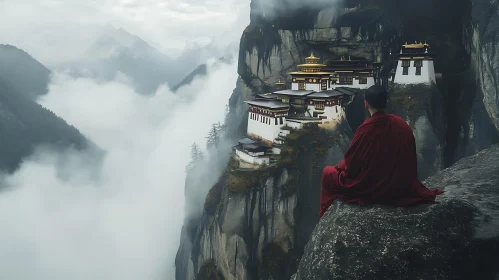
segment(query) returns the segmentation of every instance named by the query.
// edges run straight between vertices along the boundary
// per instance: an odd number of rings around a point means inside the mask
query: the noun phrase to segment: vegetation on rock
[[[214,260],[210,260],[202,265],[197,276],[196,276],[195,280],[225,280],[225,279],[222,274],[218,269],[216,264]]]

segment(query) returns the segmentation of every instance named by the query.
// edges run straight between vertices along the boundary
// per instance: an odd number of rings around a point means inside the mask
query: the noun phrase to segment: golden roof
[[[312,63],[306,63],[308,64],[303,64],[297,65],[297,67],[301,67],[312,68],[318,68],[328,66],[324,64]]]
[[[304,59],[307,60],[320,60],[320,58],[315,57],[313,51],[310,56]]]
[[[416,40],[414,44],[409,44],[406,42],[403,46],[403,47],[408,48],[417,48],[430,47],[430,45],[425,42],[424,44],[421,42],[417,43]]]

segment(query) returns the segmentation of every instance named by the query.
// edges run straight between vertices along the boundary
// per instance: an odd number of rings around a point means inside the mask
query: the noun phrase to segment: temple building
[[[233,147],[234,155],[240,162],[240,167],[247,168],[256,167],[261,165],[270,163],[270,157],[268,153],[270,149],[260,144],[256,141],[248,138],[244,138],[239,140],[237,145]]]
[[[245,101],[249,105],[248,116],[248,123],[247,134],[250,138],[259,140],[264,144],[270,147],[272,146],[274,142],[278,137],[282,127],[286,125],[286,120],[290,106],[277,100],[268,99],[270,100],[263,100]]]
[[[323,121],[330,121],[340,119],[342,113],[343,107],[344,102],[348,102],[352,100],[351,99],[360,89],[340,87],[332,90],[313,93],[307,96],[307,110],[310,115]]]
[[[436,76],[435,74],[433,58],[435,54],[430,52],[430,45],[426,43],[419,43],[415,42],[414,44],[406,44],[402,46],[399,54],[392,54],[397,65],[396,66],[392,82],[399,84],[429,84],[436,83]]]
[[[308,90],[318,92],[333,89],[337,87],[347,87],[364,89],[376,84],[375,78],[376,78],[377,69],[369,64],[367,60],[352,59],[351,56],[347,58],[343,56],[338,60],[331,61],[326,64],[320,63],[320,58],[315,57],[313,53],[305,59],[306,63],[297,66],[299,71],[289,73],[292,79],[292,83],[291,90]]]
[[[334,127],[344,114],[344,106],[352,101],[356,93],[377,83],[376,79],[379,68],[373,67],[366,61],[342,57],[338,60],[334,60],[325,64],[320,63],[320,59],[312,54],[305,59],[305,63],[297,66],[299,71],[289,73],[291,77],[291,89],[286,89],[286,83],[280,80],[275,83],[275,91],[256,95],[254,100],[245,102],[248,106],[248,118],[247,137],[240,141],[238,145],[234,147],[234,157],[238,159],[241,167],[253,167],[272,162],[272,156],[280,153],[280,146],[284,137],[290,134],[290,130],[303,128],[307,124],[313,123],[327,129]]]

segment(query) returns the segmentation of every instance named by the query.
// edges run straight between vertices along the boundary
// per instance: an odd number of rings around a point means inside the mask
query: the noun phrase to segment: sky
[[[224,64],[216,64],[217,54],[209,60],[208,75],[197,79],[172,94],[164,84],[154,95],[144,96],[136,93],[126,77],[103,82],[81,77],[71,77],[54,69],[48,94],[37,101],[75,127],[107,153],[101,164],[96,164],[86,152],[69,151],[57,152],[40,149],[22,164],[21,168],[13,174],[2,178],[10,188],[0,194],[0,279],[33,280],[155,280],[174,279],[174,260],[180,241],[180,231],[183,223],[185,166],[189,163],[191,143],[195,142],[202,145],[212,124],[223,120],[226,106],[237,81],[237,60]],[[67,62],[79,57],[106,27],[122,28],[138,36],[168,55],[178,55],[193,44],[212,42],[223,48],[230,43],[237,42],[249,20],[249,1],[231,0],[136,1],[130,0],[0,0],[0,44],[11,44],[23,49],[47,66]]]
[[[176,57],[187,47],[192,47],[197,44],[204,45],[211,42],[217,46],[223,47],[238,40],[242,31],[249,22],[249,1],[233,0],[75,0],[68,1],[59,0],[0,0],[0,44],[11,44],[23,49],[48,66],[78,57],[95,39],[104,26],[110,25],[116,28],[122,28],[133,34],[137,35],[162,52],[172,57]]]

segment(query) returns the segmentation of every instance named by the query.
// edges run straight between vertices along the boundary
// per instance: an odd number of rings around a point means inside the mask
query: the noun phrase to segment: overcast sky
[[[142,38],[165,53],[174,56],[178,55],[187,45],[195,43],[205,43],[215,38],[217,44],[226,45],[239,38],[243,29],[249,22],[249,1],[232,0],[76,0],[0,0],[0,43],[14,45],[24,49],[46,64],[50,64],[54,61],[68,59],[84,50],[103,26],[109,24],[117,28],[122,28]]]

